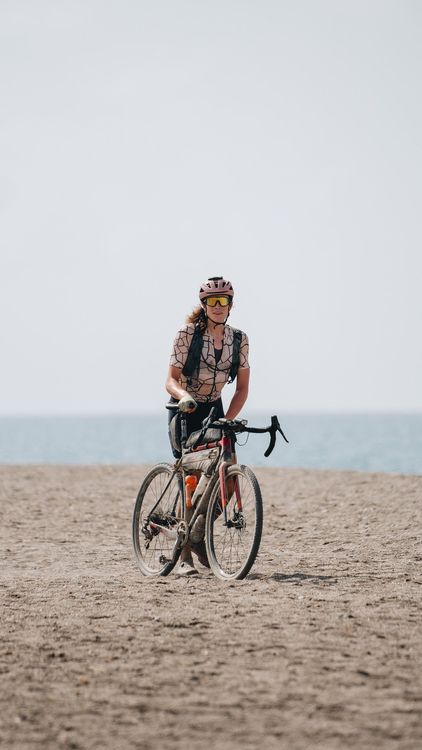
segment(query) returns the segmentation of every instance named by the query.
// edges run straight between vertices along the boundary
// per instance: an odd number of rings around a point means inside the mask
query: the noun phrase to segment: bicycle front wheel
[[[263,517],[262,500],[260,488],[257,479],[249,467],[241,465],[232,465],[226,471],[227,505],[224,509],[221,497],[220,483],[218,479],[211,493],[207,514],[205,536],[207,553],[211,569],[219,579],[243,579],[250,570],[255,560],[261,540]]]
[[[132,529],[134,549],[140,569],[145,576],[165,576],[170,573],[177,561],[180,554],[180,548],[178,541],[177,526],[182,517],[183,503],[183,490],[178,476],[170,464],[159,464],[148,473],[141,486],[135,504]]]

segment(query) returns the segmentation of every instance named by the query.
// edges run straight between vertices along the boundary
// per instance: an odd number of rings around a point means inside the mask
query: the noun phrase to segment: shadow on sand
[[[336,577],[324,575],[299,573],[299,572],[287,574],[278,573],[277,572],[269,576],[257,573],[258,574],[251,573],[246,577],[250,580],[257,580],[266,578],[268,580],[274,580],[283,583],[299,583],[304,581],[323,582],[333,584],[339,582]]]

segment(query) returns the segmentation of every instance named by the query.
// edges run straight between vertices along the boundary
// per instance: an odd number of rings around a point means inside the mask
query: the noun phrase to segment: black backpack
[[[194,331],[188,352],[187,359],[182,371],[183,375],[187,378],[189,383],[191,377],[195,371],[199,372],[199,367],[203,344],[203,335],[198,325],[196,325]],[[238,329],[233,329],[234,338],[233,341],[233,354],[228,383],[232,383],[236,377],[239,368],[240,360],[240,351],[242,336],[242,332]]]

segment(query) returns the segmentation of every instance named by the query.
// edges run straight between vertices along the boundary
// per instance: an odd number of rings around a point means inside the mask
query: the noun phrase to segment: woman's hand
[[[188,413],[192,413],[196,410],[197,406],[197,402],[189,395],[184,395],[178,402],[178,406],[180,411]]]

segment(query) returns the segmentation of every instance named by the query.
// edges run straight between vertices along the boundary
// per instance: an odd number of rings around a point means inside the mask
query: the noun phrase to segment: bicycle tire
[[[184,501],[176,474],[154,511],[153,517],[149,516],[174,472],[170,464],[162,463],[155,466],[146,476],[141,486],[136,499],[133,516],[132,533],[134,550],[140,570],[145,576],[166,576],[172,571],[180,555],[180,548],[177,543],[177,539],[172,538],[178,522],[182,517]]]
[[[216,481],[212,489],[206,517],[205,536],[206,549],[211,570],[217,578],[225,580],[242,579],[247,575],[255,561],[259,548],[262,534],[263,516],[262,496],[257,479],[249,467],[235,464],[226,470],[226,481],[231,479],[237,482],[238,492],[233,490],[227,504],[227,511],[228,523],[226,524],[221,502],[220,481]],[[242,502],[242,507],[239,511],[238,493]]]

